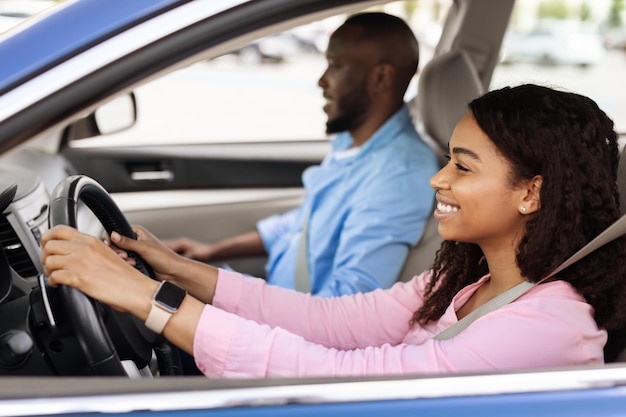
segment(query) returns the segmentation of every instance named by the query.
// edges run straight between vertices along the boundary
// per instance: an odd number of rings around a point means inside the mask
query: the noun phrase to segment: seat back
[[[447,152],[448,142],[456,124],[468,110],[467,106],[470,101],[484,93],[484,89],[479,76],[471,60],[465,52],[457,50],[453,50],[435,57],[425,66],[421,73],[418,85],[416,126],[421,135],[435,148],[441,158]]]
[[[416,245],[411,248],[398,279],[400,281],[406,282],[410,280],[415,276],[431,268],[437,251],[440,247],[443,240],[438,232],[438,223],[432,215],[427,221],[425,225],[423,235]]]
[[[421,73],[418,86],[418,93],[413,104],[413,111],[416,115],[415,120],[416,127],[422,137],[435,151],[442,165],[446,162],[444,156],[447,151],[448,143],[457,122],[467,111],[469,102],[483,93],[484,89],[474,65],[464,52],[456,50],[444,53],[434,58],[426,64]],[[441,245],[442,239],[437,232],[438,222],[431,215],[426,223],[423,235],[419,242],[410,250],[398,280],[407,281],[431,267],[437,251]]]

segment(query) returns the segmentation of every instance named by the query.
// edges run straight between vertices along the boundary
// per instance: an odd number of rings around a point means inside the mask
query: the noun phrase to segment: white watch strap
[[[158,306],[153,302],[147,318],[145,322],[145,326],[152,331],[158,334],[162,333],[165,326],[173,314],[173,313],[162,308]]]

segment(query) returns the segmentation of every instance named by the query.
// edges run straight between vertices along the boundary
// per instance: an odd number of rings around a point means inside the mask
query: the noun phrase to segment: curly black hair
[[[539,175],[543,178],[540,194],[541,209],[526,223],[526,230],[517,248],[516,262],[523,276],[530,282],[538,282],[620,217],[617,177],[619,150],[613,122],[592,100],[584,96],[531,84],[492,91],[472,101],[468,106],[478,124],[495,145],[498,151],[510,164],[509,182],[514,185]],[[595,320],[599,326],[611,331],[626,327],[626,241],[623,236],[602,247],[575,264],[556,274],[554,278],[569,282],[594,309]],[[427,287],[425,304],[413,314],[412,324],[424,324],[440,318],[458,291],[489,272],[481,250],[476,244],[445,241],[438,252],[433,267],[433,276]]]

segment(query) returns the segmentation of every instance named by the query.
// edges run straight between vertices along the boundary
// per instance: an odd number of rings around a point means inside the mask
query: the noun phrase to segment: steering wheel
[[[153,349],[160,339],[137,318],[128,313],[121,313],[93,300],[78,290],[67,286],[59,286],[59,306],[70,319],[73,329],[90,368],[97,375],[127,375],[119,358],[132,359],[140,370],[150,362]],[[68,225],[77,229],[77,214],[80,200],[90,209],[108,233],[115,231],[126,237],[136,238],[131,226],[105,189],[98,183],[87,176],[75,175],[67,178],[57,185],[51,198],[48,221],[51,228],[57,225]],[[136,268],[146,275],[154,279],[154,274],[148,264],[135,253],[128,254],[136,260]],[[171,358],[163,360],[170,363],[176,360]],[[163,362],[160,357],[159,366]],[[115,339],[115,345],[110,338]],[[103,316],[107,319],[105,324]]]

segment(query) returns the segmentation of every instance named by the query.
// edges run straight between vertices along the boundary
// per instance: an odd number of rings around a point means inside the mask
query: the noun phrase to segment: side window
[[[325,51],[331,34],[348,16],[343,14],[300,26],[288,31],[261,39],[231,53],[184,68],[139,87],[135,91],[138,112],[136,125],[127,131],[95,138],[81,139],[82,144],[115,146],[134,145],[195,144],[245,142],[326,140],[325,128],[326,116],[323,111],[324,99],[317,82],[326,68]],[[404,18],[413,29],[420,43],[420,67],[431,58],[440,35],[442,23],[451,0],[427,1],[399,1],[375,7]],[[406,101],[410,100],[417,92],[416,82],[407,91]]]
[[[574,2],[559,0],[544,1],[528,0],[517,0],[508,31],[502,46],[502,62],[496,69],[492,79],[491,88],[530,82],[557,87],[589,96],[614,120],[618,131],[626,134],[626,94],[622,93],[623,76],[626,72],[626,30],[623,20],[626,16],[623,2],[615,0],[601,2],[591,1]]]
[[[265,38],[230,53],[175,72],[136,89],[138,113],[138,121],[133,133],[135,143],[147,144],[243,142],[274,140],[315,139],[324,138],[323,99],[316,83],[324,68],[324,52],[330,28],[322,25],[311,25],[306,27]]]

